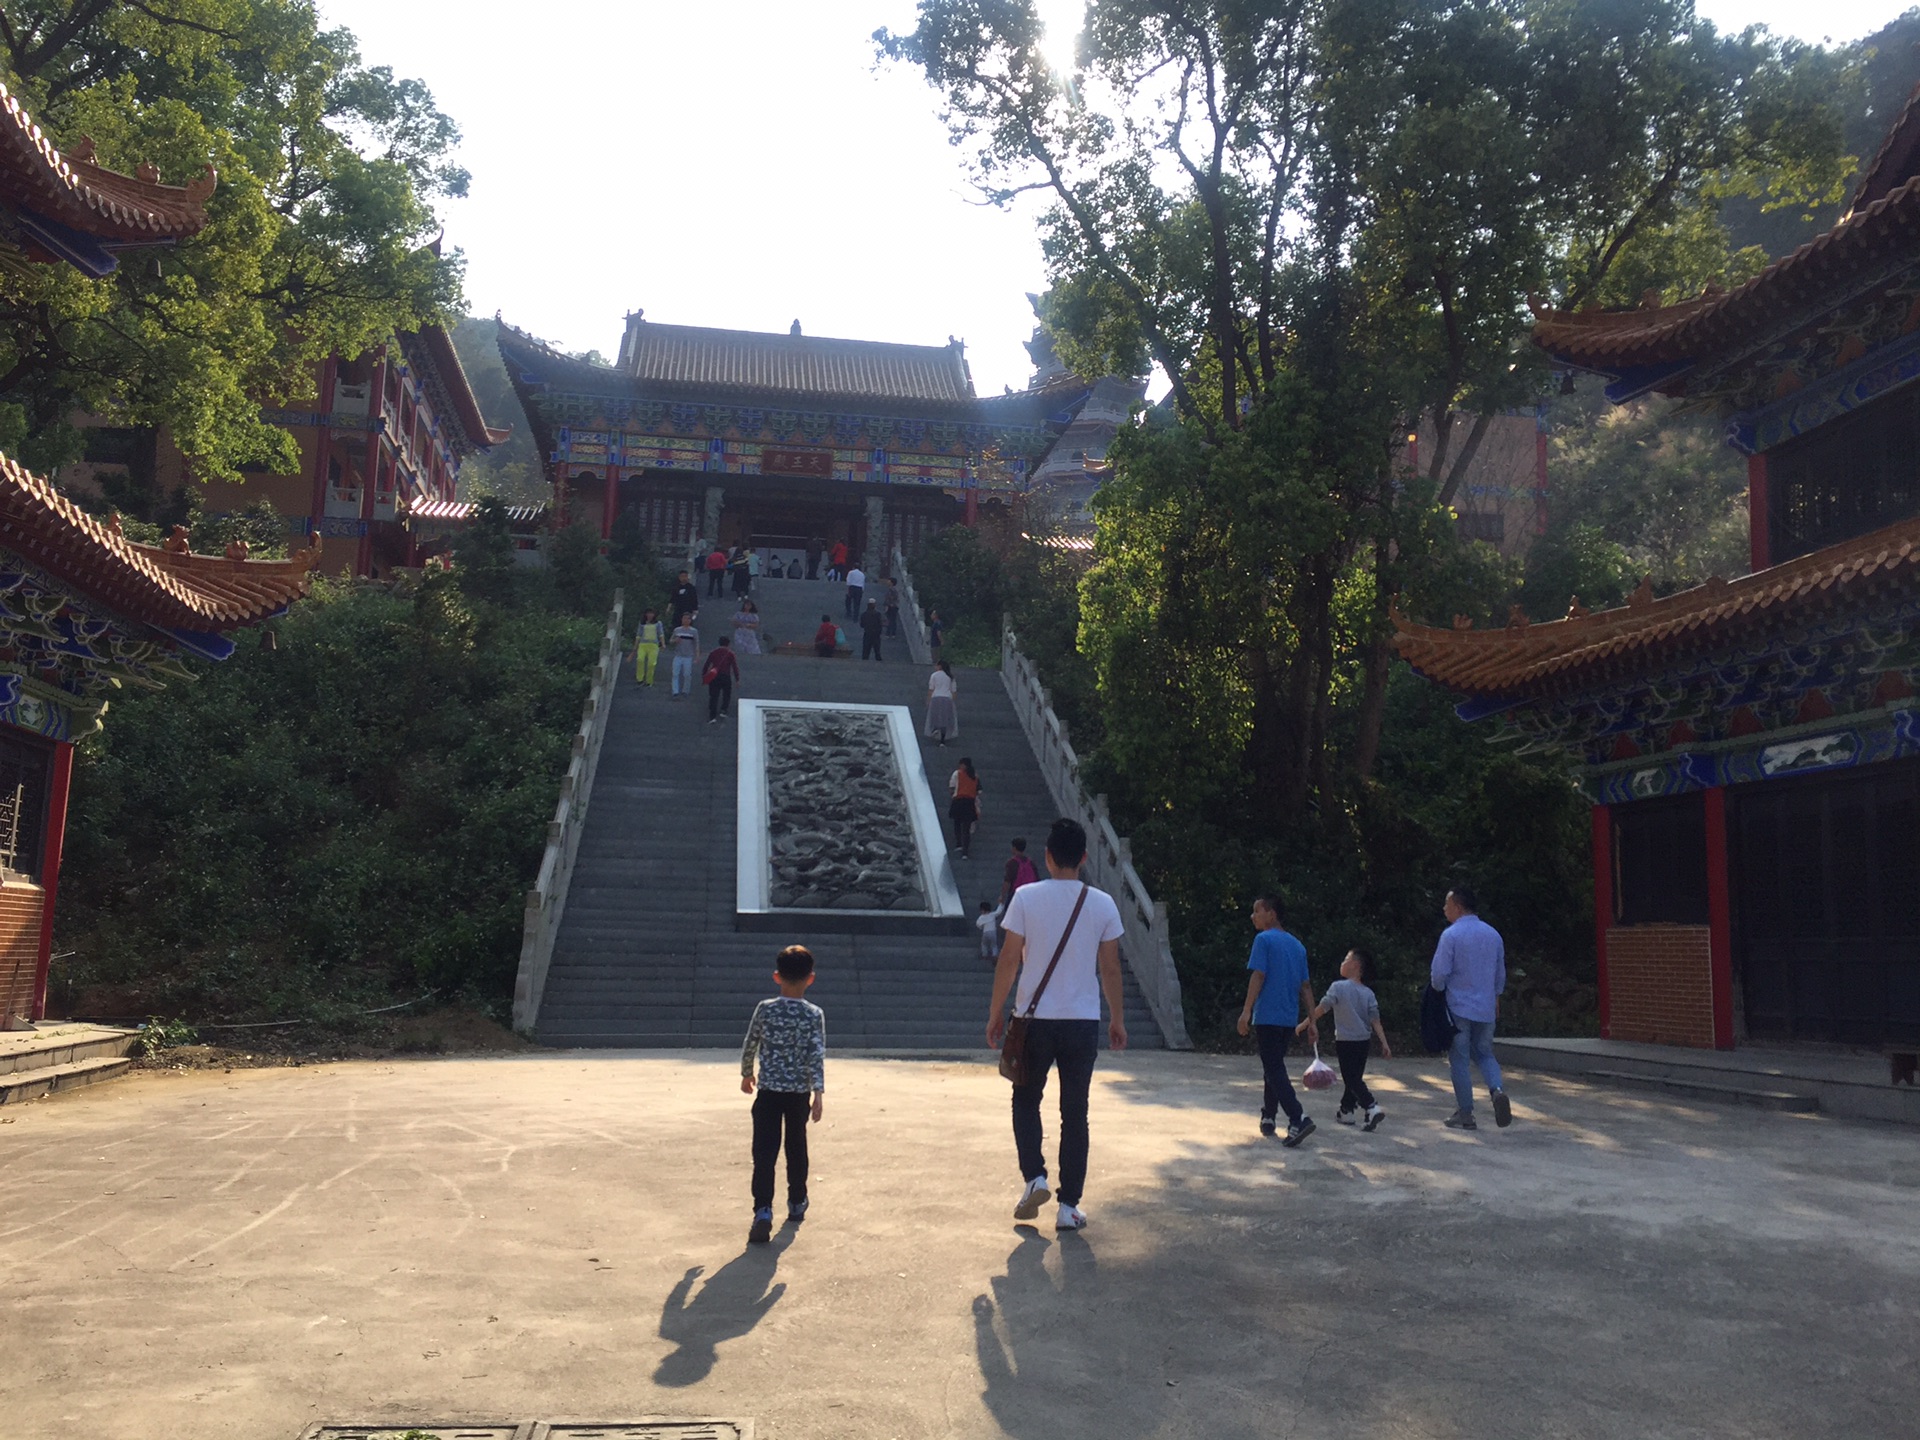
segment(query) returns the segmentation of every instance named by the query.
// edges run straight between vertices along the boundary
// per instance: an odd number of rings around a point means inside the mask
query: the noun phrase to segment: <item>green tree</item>
[[[1172,381],[1172,424],[1134,432],[1115,450],[1119,475],[1099,502],[1101,567],[1088,580],[1084,646],[1096,653],[1139,620],[1107,608],[1140,583],[1167,587],[1133,604],[1212,607],[1205,632],[1171,669],[1204,671],[1221,692],[1214,707],[1176,706],[1180,749],[1216,752],[1240,772],[1261,825],[1285,827],[1331,790],[1335,699],[1350,692],[1360,711],[1349,759],[1363,777],[1377,756],[1390,664],[1388,613],[1466,564],[1448,526],[1436,523],[1494,414],[1539,392],[1544,368],[1525,341],[1530,293],[1576,304],[1603,297],[1611,273],[1739,175],[1783,193],[1826,192],[1845,168],[1833,117],[1793,84],[1781,47],[1759,36],[1721,37],[1681,0],[1292,0],[1095,0],[1070,75],[1047,66],[1032,5],[923,0],[912,34],[879,34],[882,53],[923,68],[990,199],[1040,191],[1052,202],[1040,224],[1053,285],[1042,313],[1064,358],[1089,374],[1156,361]],[[1154,741],[1113,656],[1102,671],[1117,746],[1136,717]],[[1420,418],[1436,433],[1419,485],[1402,473],[1402,436]],[[1179,633],[1152,615],[1152,635]]]
[[[14,88],[42,126],[69,145],[90,136],[100,162],[127,171],[150,161],[171,184],[185,182],[211,164],[220,172],[205,231],[170,251],[127,256],[114,275],[95,281],[66,266],[40,265],[0,276],[0,446],[39,468],[52,468],[78,452],[67,417],[76,407],[128,424],[165,426],[202,474],[233,477],[247,463],[289,469],[295,460],[290,437],[260,421],[259,410],[306,394],[312,362],[330,353],[359,354],[401,330],[448,317],[458,304],[462,259],[434,253],[435,200],[464,194],[468,177],[449,158],[459,133],[421,84],[364,62],[350,33],[323,29],[306,0],[43,0],[0,9],[0,47]]]
[[[495,602],[504,601],[512,582],[515,563],[510,521],[505,504],[497,497],[487,496],[477,502],[468,524],[456,534],[452,549],[454,563],[463,589],[471,595]]]

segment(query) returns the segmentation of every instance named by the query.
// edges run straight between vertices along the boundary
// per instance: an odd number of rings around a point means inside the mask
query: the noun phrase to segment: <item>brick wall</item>
[[[1649,924],[1611,927],[1606,935],[1611,1039],[1712,1049],[1715,1045],[1711,969],[1710,931],[1706,925]]]
[[[40,937],[44,914],[44,893],[39,886],[28,883],[6,883],[0,886],[0,1010],[9,1015],[32,1017]]]

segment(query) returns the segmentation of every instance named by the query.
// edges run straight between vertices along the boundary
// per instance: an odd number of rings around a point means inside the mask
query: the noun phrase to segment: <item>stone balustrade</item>
[[[623,592],[616,592],[567,769],[562,781],[554,818],[548,825],[547,841],[535,886],[527,892],[521,957],[515,983],[513,1028],[530,1036],[537,1020],[555,942],[561,923],[576,854],[584,828],[595,775],[618,680],[622,650]]]

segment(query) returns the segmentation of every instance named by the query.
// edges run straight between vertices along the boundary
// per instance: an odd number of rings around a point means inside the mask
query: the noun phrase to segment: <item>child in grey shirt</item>
[[[1317,1020],[1331,1010],[1335,1019],[1335,1046],[1339,1067],[1345,1087],[1336,1120],[1345,1125],[1355,1125],[1358,1112],[1364,1108],[1364,1130],[1373,1131],[1385,1116],[1365,1083],[1364,1073],[1373,1037],[1380,1041],[1382,1058],[1391,1058],[1391,1050],[1379,1018],[1378,998],[1370,987],[1373,963],[1361,950],[1351,949],[1340,964],[1341,979],[1332,983],[1323,999],[1297,1027],[1301,1035],[1316,1027]]]
[[[755,1097],[752,1112],[752,1192],[754,1214],[748,1238],[753,1244],[771,1241],[775,1166],[784,1144],[787,1174],[788,1224],[800,1224],[808,1208],[809,1162],[806,1125],[822,1118],[824,1097],[825,1025],[823,1011],[803,998],[815,975],[815,959],[805,946],[788,946],[776,957],[774,978],[781,993],[756,1005],[741,1056],[741,1091]],[[757,1056],[759,1073],[757,1083],[754,1072]]]

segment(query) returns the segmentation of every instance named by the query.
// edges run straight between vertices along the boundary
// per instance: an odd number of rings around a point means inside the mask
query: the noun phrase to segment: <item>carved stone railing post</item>
[[[586,816],[618,678],[622,645],[623,592],[616,591],[578,730],[573,738],[568,768],[561,781],[555,816],[548,826],[546,845],[536,883],[526,896],[522,949],[515,986],[512,1026],[526,1036],[534,1031]]]

